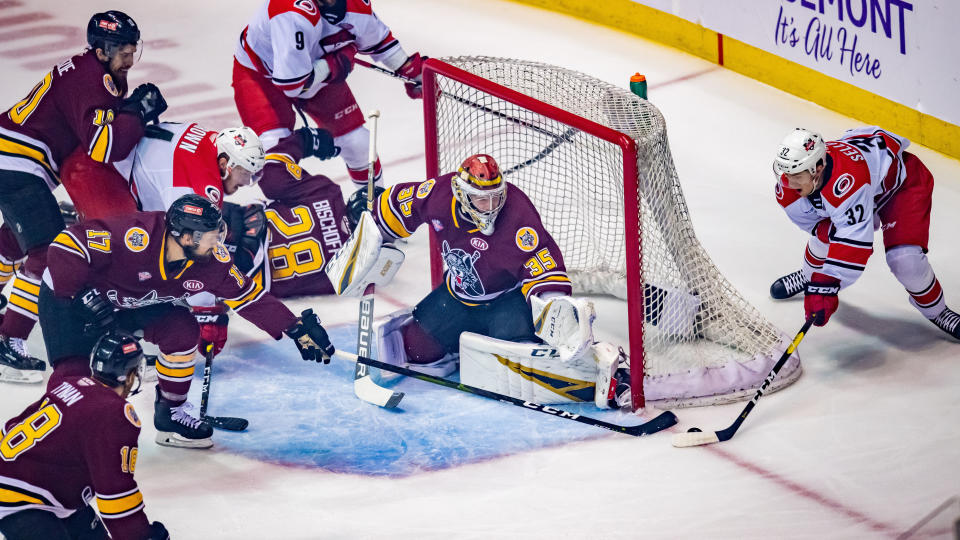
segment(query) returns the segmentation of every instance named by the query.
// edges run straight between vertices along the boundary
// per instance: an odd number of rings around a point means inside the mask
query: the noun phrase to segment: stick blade
[[[688,432],[678,433],[673,436],[672,445],[677,448],[706,445],[720,442],[717,432]]]
[[[645,423],[635,426],[627,432],[630,434],[639,436],[642,435],[650,435],[669,428],[676,424],[678,420],[675,414],[670,411],[663,411],[658,415]],[[648,412],[655,412],[651,408]]]
[[[369,374],[354,380],[354,389],[356,396],[362,400],[384,408],[395,408],[400,402],[405,394],[401,392],[395,392],[389,389],[377,385]]]
[[[235,417],[222,417],[204,416],[203,420],[209,423],[212,427],[229,431],[242,431],[246,430],[249,424],[247,419]]]

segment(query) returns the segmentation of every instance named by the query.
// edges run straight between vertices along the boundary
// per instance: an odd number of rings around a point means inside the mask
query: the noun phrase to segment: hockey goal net
[[[461,57],[429,60],[424,71],[424,101],[427,177],[455,170],[466,156],[483,152],[496,158],[506,180],[520,187],[537,206],[545,226],[559,244],[577,295],[614,295],[627,302],[634,405],[689,406],[728,402],[750,397],[787,346],[787,338],[748,303],[719,272],[695,236],[669,148],[664,119],[656,107],[630,92],[578,72],[540,63],[501,58]],[[788,385],[800,375],[800,361],[795,355],[783,368],[770,389]],[[436,248],[432,250],[431,268],[434,286],[439,284],[443,265]]]

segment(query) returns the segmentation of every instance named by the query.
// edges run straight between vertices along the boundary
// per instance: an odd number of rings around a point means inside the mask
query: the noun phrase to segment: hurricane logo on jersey
[[[539,242],[538,236],[535,230],[529,227],[521,227],[516,234],[516,245],[522,250],[526,252],[533,251],[538,246]]]
[[[205,186],[205,193],[208,199],[214,203],[219,205],[222,195],[220,191],[217,187],[211,185]]]
[[[834,182],[832,190],[833,194],[838,198],[843,198],[852,189],[855,184],[855,179],[850,173],[844,173]]]
[[[469,297],[479,297],[485,295],[485,290],[474,265],[482,254],[475,250],[472,255],[459,248],[452,249],[447,241],[442,242],[442,257],[451,274],[454,287]]]

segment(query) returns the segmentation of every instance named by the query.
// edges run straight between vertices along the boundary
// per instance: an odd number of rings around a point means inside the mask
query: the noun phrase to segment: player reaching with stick
[[[770,288],[774,299],[785,299],[805,291],[804,305],[807,317],[813,317],[815,326],[824,326],[838,307],[838,292],[859,279],[873,250],[874,231],[881,228],[888,267],[908,293],[911,304],[936,326],[954,338],[960,339],[960,315],[947,307],[941,286],[927,258],[933,177],[917,156],[905,151],[910,141],[875,126],[848,130],[839,140],[825,142],[819,133],[799,128],[787,135],[780,144],[773,166],[778,179],[776,186],[777,200],[793,223],[810,233],[801,269],[778,279]]]

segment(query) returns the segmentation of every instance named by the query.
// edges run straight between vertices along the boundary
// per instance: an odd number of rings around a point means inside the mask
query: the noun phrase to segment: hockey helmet
[[[816,132],[801,128],[796,128],[783,139],[779,146],[773,165],[774,171],[778,177],[783,174],[795,174],[803,171],[807,171],[814,175],[816,174],[816,167],[824,160],[826,152],[826,145],[821,135]]]
[[[139,28],[133,19],[121,11],[113,10],[97,13],[92,16],[87,27],[87,42],[92,49],[100,48],[108,57],[112,57],[117,48],[130,44],[138,45],[141,39]]]
[[[257,134],[250,127],[244,127],[224,129],[217,134],[215,141],[219,157],[227,157],[227,175],[233,167],[239,166],[253,174],[253,181],[257,182],[265,164],[265,151]]]
[[[345,18],[347,0],[316,0],[316,3],[324,19],[331,24],[336,24],[340,22]]]
[[[347,202],[347,216],[351,231],[355,229],[361,218],[362,213],[367,210],[367,195],[368,189],[364,187],[354,192],[349,198]],[[378,186],[374,186],[374,201],[378,200],[380,196],[386,189]]]
[[[143,350],[138,339],[129,333],[121,330],[112,330],[99,338],[94,347],[90,357],[91,377],[111,387],[121,386],[127,382],[127,378],[131,372],[137,369],[143,356]]]
[[[223,220],[221,212],[217,206],[207,198],[191,193],[180,197],[172,203],[165,216],[166,230],[175,237],[187,234],[192,234],[194,243],[199,243],[203,233],[216,230],[220,232],[220,242],[222,243],[226,235],[226,225]]]
[[[462,164],[452,179],[452,187],[455,198],[470,218],[479,228],[482,233],[489,236],[494,233],[494,223],[497,216],[505,204],[507,194],[506,183],[503,179],[498,165],[493,157],[485,154],[476,154],[467,158]]]

